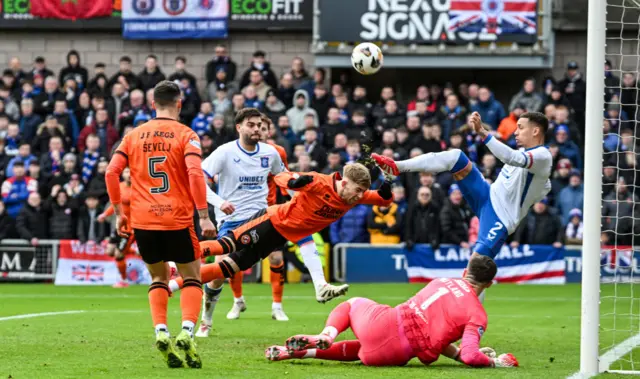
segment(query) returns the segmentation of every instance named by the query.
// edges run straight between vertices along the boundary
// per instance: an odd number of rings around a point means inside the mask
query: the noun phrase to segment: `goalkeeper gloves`
[[[497,354],[496,354],[495,350],[490,347],[482,347],[484,348],[480,348],[479,351],[489,358],[496,358]]]
[[[499,368],[514,367],[518,367],[519,365],[517,359],[510,353],[505,353],[507,354],[502,354],[496,358],[492,358],[492,359],[494,363],[494,367]]]
[[[388,200],[392,198],[391,183],[390,181],[386,180],[384,182],[377,191],[381,198],[385,199],[383,200]]]
[[[313,181],[313,176],[309,175],[305,175],[299,176],[296,174],[293,179],[289,180],[288,183],[288,188],[293,189],[298,189],[303,187],[307,185]]]

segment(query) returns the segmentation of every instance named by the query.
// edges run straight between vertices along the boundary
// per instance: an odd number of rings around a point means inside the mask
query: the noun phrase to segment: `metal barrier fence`
[[[29,281],[54,280],[56,274],[60,242],[57,240],[40,240],[37,246],[32,246],[30,241],[18,239],[5,239],[0,242],[0,281],[7,281],[24,280]]]

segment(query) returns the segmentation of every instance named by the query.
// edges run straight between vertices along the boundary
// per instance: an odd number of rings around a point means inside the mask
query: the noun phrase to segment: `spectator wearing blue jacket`
[[[39,125],[42,124],[43,120],[40,116],[34,113],[34,104],[32,98],[24,98],[21,102],[21,112],[22,116],[20,117],[19,124],[20,134],[25,141],[34,141]]]
[[[498,101],[494,99],[493,95],[487,87],[484,86],[479,88],[478,96],[478,100],[475,104],[471,106],[471,111],[479,113],[483,122],[492,127],[492,130],[497,130],[499,124],[507,115],[502,104]]]
[[[605,119],[603,121],[603,148],[605,152],[615,152],[620,146],[620,139],[618,133],[612,133],[609,120]]]
[[[332,245],[335,245],[339,243],[369,243],[370,238],[367,228],[367,220],[368,216],[371,211],[371,207],[361,204],[348,211],[343,217],[339,219],[330,226],[330,237]]]
[[[203,102],[200,107],[200,111],[197,116],[192,120],[191,127],[194,132],[200,136],[211,131],[211,126],[214,118],[214,114],[211,102]]]
[[[570,214],[573,209],[578,209],[582,210],[583,208],[584,189],[582,184],[580,172],[577,170],[573,170],[570,174],[569,185],[560,191],[556,200],[556,204],[563,222],[563,226],[568,224],[570,220]]]
[[[556,127],[555,132],[555,137],[556,145],[558,146],[560,154],[571,161],[574,167],[582,170],[582,161],[579,147],[576,144],[576,143],[570,140],[569,128],[566,125],[562,124]]]
[[[31,161],[37,161],[36,157],[31,154],[31,147],[29,143],[25,141],[21,143],[18,149],[18,155],[11,159],[7,165],[5,172],[5,177],[9,178],[14,176],[14,168],[15,164],[19,162],[25,166],[23,167],[28,167]]]
[[[16,162],[13,167],[14,172],[14,176],[5,180],[2,185],[1,192],[3,201],[7,208],[7,212],[11,217],[15,219],[22,208],[28,197],[31,192],[37,192],[38,188],[38,184],[36,180],[25,176],[26,170],[23,162]]]
[[[464,106],[460,105],[457,95],[451,93],[446,99],[445,105],[441,107],[438,114],[438,118],[442,129],[442,139],[448,142],[450,134],[466,123],[467,110]]]

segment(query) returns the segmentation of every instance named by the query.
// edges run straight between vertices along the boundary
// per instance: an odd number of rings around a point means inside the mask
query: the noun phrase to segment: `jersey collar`
[[[529,148],[525,149],[525,152],[528,151],[535,149],[539,147],[543,147],[545,145],[539,145]]]
[[[256,144],[256,150],[252,152],[250,152],[246,150],[239,144],[239,140],[236,140],[236,143],[239,149],[243,152],[249,156],[252,156],[258,153],[260,148],[260,143]]]

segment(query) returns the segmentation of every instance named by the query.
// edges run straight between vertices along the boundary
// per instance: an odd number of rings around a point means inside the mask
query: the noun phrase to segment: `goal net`
[[[590,376],[598,372],[613,372],[640,375],[640,278],[635,251],[640,243],[640,187],[638,139],[640,132],[637,122],[640,118],[640,0],[590,0],[587,51],[587,90],[585,174],[584,226],[583,263],[581,355],[581,373]],[[604,82],[601,69],[605,66]]]

